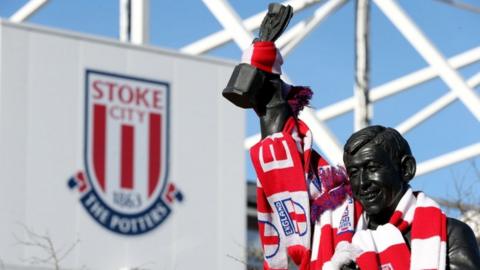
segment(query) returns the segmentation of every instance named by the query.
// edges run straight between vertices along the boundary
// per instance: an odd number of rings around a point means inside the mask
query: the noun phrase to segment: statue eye
[[[348,173],[350,177],[355,177],[358,173],[358,169],[354,168],[350,168],[349,170],[348,168]]]
[[[379,168],[378,166],[374,165],[369,165],[367,168],[369,172],[376,172]]]

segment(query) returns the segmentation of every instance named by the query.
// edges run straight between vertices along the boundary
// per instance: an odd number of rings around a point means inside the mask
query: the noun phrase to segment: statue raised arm
[[[275,3],[271,3],[259,29],[259,37],[255,38],[251,48],[244,53],[243,59],[243,63],[236,66],[228,83],[222,94],[226,98],[236,105],[243,108],[253,108],[259,116],[261,129],[262,137],[269,135],[282,130],[286,120],[292,113],[286,100],[286,96],[291,87],[280,79],[281,70],[280,67],[283,62],[281,55],[276,48],[274,43],[277,39],[285,30],[293,14],[292,7]]]

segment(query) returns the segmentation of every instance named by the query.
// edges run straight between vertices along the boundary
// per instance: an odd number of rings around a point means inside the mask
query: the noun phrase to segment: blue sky
[[[298,46],[285,60],[284,70],[295,84],[311,86],[315,93],[312,106],[320,108],[351,96],[353,91],[354,69],[354,1],[350,2],[327,19]],[[480,14],[454,8],[435,0],[400,0],[397,1],[435,45],[445,57],[450,57],[467,50],[480,46]],[[152,0],[150,4],[150,45],[173,49],[178,49],[222,28],[201,1],[188,0]],[[480,124],[459,100],[405,135],[417,160],[422,161],[480,141]],[[426,66],[427,64],[375,5],[371,7],[371,87],[377,86]],[[84,1],[53,0],[27,21],[30,23],[118,39],[118,0]],[[383,100],[374,105],[373,124],[380,124],[393,127],[448,91],[448,87],[439,78]],[[454,179],[472,183],[476,178],[470,160],[414,179],[412,185],[437,197],[456,198]],[[351,113],[326,122],[328,127],[335,133],[342,145],[353,131],[353,117]],[[242,18],[246,18],[266,8],[270,1],[260,0],[230,0],[230,4],[234,7]],[[209,53],[208,55],[236,60],[240,59],[241,51],[232,42]],[[8,0],[0,2],[0,16],[6,19],[27,1]],[[253,112],[248,112],[247,135],[258,133],[257,121]],[[480,63],[460,69],[460,74],[466,79],[480,71]],[[315,8],[297,13],[292,20],[291,25],[312,15]],[[248,165],[247,178],[254,179],[254,173]],[[475,0],[463,1],[480,7],[480,2]],[[480,168],[480,157],[475,161]]]

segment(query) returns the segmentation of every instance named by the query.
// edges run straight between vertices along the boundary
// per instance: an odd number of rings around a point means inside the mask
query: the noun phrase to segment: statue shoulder
[[[457,219],[449,217],[447,217],[447,232],[449,244],[451,241],[453,245],[454,242],[456,246],[458,244],[462,244],[464,245],[471,242],[475,244],[476,247],[476,241],[475,236],[471,228],[465,223]],[[457,243],[455,243],[459,241],[461,242]]]
[[[468,225],[461,221],[453,218],[447,218],[447,264],[451,270],[462,269],[480,269],[480,255],[475,236],[472,230]]]

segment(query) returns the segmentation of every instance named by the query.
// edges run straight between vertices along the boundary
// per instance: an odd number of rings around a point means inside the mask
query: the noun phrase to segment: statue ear
[[[402,158],[401,162],[402,174],[403,180],[407,182],[411,180],[415,175],[416,171],[416,161],[414,157],[410,155],[406,155]]]

